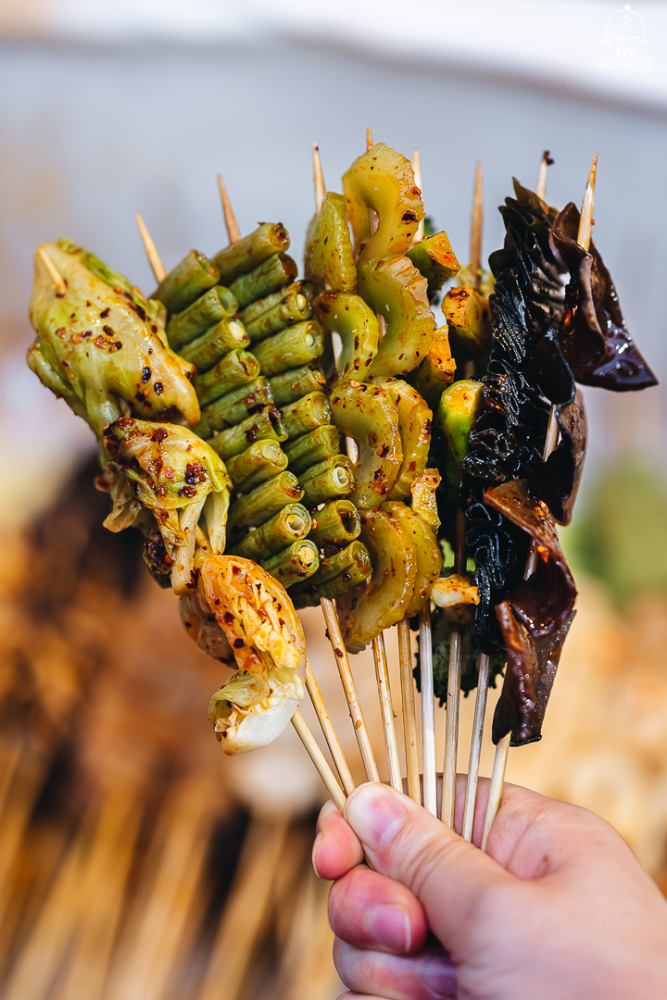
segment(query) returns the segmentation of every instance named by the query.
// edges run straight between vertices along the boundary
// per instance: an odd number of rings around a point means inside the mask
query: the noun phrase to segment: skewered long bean
[[[321,325],[314,321],[306,321],[284,330],[256,346],[253,352],[260,363],[262,372],[268,377],[274,376],[311,362],[322,355],[324,350],[324,334]]]
[[[215,430],[232,427],[249,416],[253,412],[266,405],[273,403],[273,394],[266,378],[261,376],[247,385],[238,387],[217,400],[202,411],[200,422],[197,426],[196,431],[202,438],[209,438]]]
[[[288,458],[283,451],[278,441],[268,440],[259,440],[250,445],[245,451],[225,461],[225,465],[235,487],[243,493],[250,492],[256,487],[284,471],[288,465]]]
[[[237,320],[228,318],[223,320],[200,337],[181,349],[181,356],[196,366],[199,372],[205,372],[213,366],[231,350],[245,348],[249,343],[249,338],[241,323]]]
[[[237,299],[239,308],[242,309],[259,298],[270,294],[285,285],[294,281],[297,275],[297,266],[293,259],[284,253],[279,253],[270,257],[254,270],[235,279],[229,289]]]
[[[305,493],[296,477],[290,472],[286,471],[268,482],[261,485],[250,493],[236,500],[231,506],[228,519],[228,533],[239,534],[243,529],[260,525],[288,504],[300,501]]]
[[[249,445],[261,440],[285,441],[287,437],[280,411],[270,404],[252,414],[238,424],[221,431],[209,440],[210,446],[225,460],[229,459],[244,452]]]
[[[319,553],[317,547],[310,540],[306,539],[295,542],[287,548],[262,563],[263,568],[282,583],[287,588],[311,576],[316,572],[319,564]]]
[[[307,394],[316,391],[321,391],[326,384],[326,380],[320,368],[316,365],[311,363],[273,377],[269,380],[276,405],[284,406],[297,401]]]
[[[187,307],[199,296],[208,289],[217,284],[220,279],[218,268],[202,254],[195,250],[191,250],[164,278],[153,297],[161,301],[170,312],[179,312]]]
[[[308,469],[330,457],[337,455],[340,451],[340,433],[334,425],[324,425],[311,432],[291,441],[285,445],[285,453],[288,458],[290,468],[298,475],[305,473]]]
[[[289,438],[296,438],[308,433],[320,426],[333,423],[332,414],[326,395],[321,392],[311,392],[292,403],[283,407],[282,411]]]
[[[361,531],[361,522],[359,514],[354,504],[346,499],[335,499],[326,504],[323,508],[316,513],[316,519],[310,532],[310,537],[321,548],[332,546],[341,547],[347,545],[358,537]]]
[[[171,317],[166,326],[166,331],[169,342],[173,349],[178,350],[204,333],[210,328],[226,318],[235,314],[238,307],[237,301],[230,290],[220,286],[211,289],[201,296],[187,308]]]
[[[312,522],[309,512],[300,504],[293,503],[285,506],[273,517],[246,535],[237,546],[234,551],[239,555],[256,560],[266,559],[270,555],[281,551],[294,542],[303,539],[309,534]]]
[[[260,370],[259,363],[254,355],[244,350],[233,350],[225,356],[210,370],[204,374],[197,377],[192,381],[201,406],[205,406],[231,391],[235,388],[249,383],[259,376]]]
[[[218,269],[221,283],[229,284],[240,275],[249,273],[274,254],[288,251],[290,243],[289,235],[281,224],[263,223],[253,233],[222,250],[212,258],[212,262]]]

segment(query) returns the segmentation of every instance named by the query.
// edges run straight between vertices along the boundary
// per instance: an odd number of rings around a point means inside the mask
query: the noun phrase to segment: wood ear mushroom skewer
[[[308,664],[307,673],[307,689],[342,781],[354,787],[350,772],[317,684]],[[345,797],[333,774],[302,717],[299,714],[299,719],[293,718],[292,722],[328,789],[338,805],[340,801],[344,802]],[[160,257],[140,215],[137,215],[141,236],[156,280],[162,281],[166,273]],[[229,234],[238,231],[232,209],[227,198],[229,216],[225,210],[225,219]],[[330,777],[336,787],[335,794],[330,785]],[[218,176],[222,193],[224,187],[221,177]],[[322,761],[329,771],[322,772]]]
[[[489,835],[500,804],[511,736],[510,732],[497,745],[490,793],[486,812],[481,850],[486,850]],[[595,152],[587,183],[581,211],[577,242],[584,250],[589,251],[592,227],[598,154]],[[559,430],[557,420],[557,408],[552,404],[542,460],[546,461],[558,442]],[[535,570],[537,558],[536,548],[532,545],[525,568],[524,578],[528,579]]]
[[[64,278],[60,274],[55,266],[44,250],[40,248],[39,253],[40,258],[46,267],[53,282],[58,297],[63,297],[67,291],[67,285]]]

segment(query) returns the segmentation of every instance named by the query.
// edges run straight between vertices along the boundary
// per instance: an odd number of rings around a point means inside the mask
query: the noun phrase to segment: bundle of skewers
[[[544,155],[535,193],[517,183],[501,210],[506,230],[504,245],[481,267],[482,186],[477,168],[469,265],[462,269],[445,232],[427,232],[418,164],[368,136],[367,149],[342,176],[342,195],[326,191],[318,151],[314,146],[315,214],[307,232],[303,279],[290,255],[286,228],[269,222],[242,238],[224,184],[220,184],[229,245],[209,259],[194,249],[167,273],[141,217],[138,224],[158,286],[149,298],[91,253],[66,240],[38,248],[30,316],[38,336],[27,361],[40,380],[91,425],[101,451],[100,489],[109,493],[113,507],[104,524],[113,532],[135,527],[144,535],[144,560],[155,581],[177,594],[182,622],[200,648],[234,671],[211,699],[208,718],[229,756],[269,744],[292,722],[339,809],[354,788],[354,780],[310,665],[298,609],[320,605],[368,781],[379,781],[377,761],[359,703],[350,656],[370,645],[374,656],[390,784],[404,790],[384,634],[397,625],[408,794],[436,814],[435,699],[447,705],[441,819],[453,829],[460,695],[477,689],[462,834],[471,841],[488,688],[505,673],[491,728],[496,756],[482,842],[485,846],[500,800],[509,747],[538,741],[563,644],[574,615],[576,587],[558,540],[557,525],[570,523],[584,458],[587,431],[580,385],[635,391],[657,383],[625,327],[613,282],[591,237],[597,157],[593,163],[580,213],[572,202],[559,212],[545,202],[548,155]],[[308,692],[332,757],[328,762],[297,708]],[[421,781],[414,682],[421,692]],[[438,328],[433,309],[450,280],[456,281],[441,300],[446,324]],[[412,631],[417,630],[418,664],[413,664]]]

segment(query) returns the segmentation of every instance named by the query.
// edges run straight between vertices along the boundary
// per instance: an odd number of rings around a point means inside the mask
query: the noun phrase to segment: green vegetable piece
[[[372,385],[377,385],[389,393],[397,409],[399,431],[403,456],[399,472],[387,499],[394,500],[402,500],[409,496],[413,481],[424,472],[428,459],[431,438],[432,412],[425,401],[416,390],[405,381],[392,378],[378,378],[372,380]]]
[[[359,295],[342,292],[333,292],[325,291],[314,301],[314,309],[317,317],[327,331],[338,336],[342,344],[342,350],[335,363],[330,380],[334,384],[352,377],[364,382],[369,375],[370,367],[378,351],[379,335],[379,325],[375,314]]]
[[[278,253],[268,258],[254,270],[247,274],[239,276],[232,284],[230,290],[238,301],[238,306],[241,310],[257,299],[271,294],[286,284],[293,282],[297,276],[298,270],[295,260],[283,253]]]
[[[204,374],[198,376],[192,381],[198,396],[200,405],[204,406],[214,401],[235,388],[253,381],[259,375],[260,369],[259,363],[252,353],[242,350],[233,350],[225,356],[210,370]]]
[[[76,258],[90,271],[118,293],[123,295],[146,313],[150,319],[155,319],[160,312],[159,324],[163,326],[166,319],[166,311],[162,303],[153,298],[147,300],[138,288],[132,285],[126,277],[108,266],[98,257],[84,248],[67,239],[62,239],[57,241],[56,245],[59,249]]]
[[[267,482],[257,487],[250,493],[236,500],[231,506],[228,521],[228,531],[232,534],[238,535],[247,528],[263,524],[286,505],[300,501],[304,493],[296,477],[290,472],[286,471]]]
[[[338,429],[332,425],[324,425],[307,434],[288,442],[285,446],[285,452],[288,458],[290,468],[298,475],[315,465],[340,452],[340,435]]]
[[[390,501],[382,505],[381,510],[396,518],[408,534],[415,547],[417,566],[413,594],[404,616],[410,618],[417,614],[429,599],[433,586],[438,578],[442,567],[443,557],[434,532],[426,521],[402,502]]]
[[[316,546],[307,538],[293,543],[287,548],[261,563],[262,567],[283,585],[286,589],[299,582],[311,576],[317,571],[319,564],[319,553]]]
[[[450,344],[457,358],[465,358],[472,357],[481,367],[486,367],[490,356],[492,335],[489,301],[472,287],[461,286],[450,289],[443,300],[442,309],[448,324]]]
[[[458,380],[443,392],[438,409],[437,418],[447,443],[447,449],[444,459],[445,476],[449,485],[458,492],[460,481],[460,472],[461,464],[468,451],[468,441],[471,429],[483,403],[483,383],[467,380]]]
[[[361,529],[361,522],[359,513],[353,503],[346,499],[337,499],[329,502],[320,510],[318,510],[310,532],[311,539],[321,548],[335,546],[339,548],[347,545],[359,536]]]
[[[319,366],[311,363],[274,377],[269,380],[276,404],[280,406],[285,406],[297,401],[314,391],[322,389],[326,384],[326,380]]]
[[[288,460],[277,440],[263,439],[253,443],[242,453],[226,460],[226,467],[236,489],[242,493],[249,493],[257,486],[283,472],[288,467]]]
[[[383,143],[378,143],[356,159],[343,176],[343,187],[358,259],[357,263],[380,258],[388,254],[397,255],[405,254],[424,214],[421,191],[415,184],[413,169],[409,160]],[[377,230],[371,236],[369,208],[379,215]]]
[[[308,228],[304,261],[304,272],[307,278],[320,287],[328,286],[335,291],[350,292],[355,291],[357,279],[351,240],[346,214],[345,198],[341,195],[331,192],[326,195],[319,211],[312,220]]]
[[[82,262],[82,256],[89,260],[94,259],[79,247],[71,252],[53,244],[43,244],[35,256],[35,276],[30,305],[30,319],[38,338],[28,352],[28,364],[46,386],[66,401],[73,411],[87,421],[99,439],[106,425],[122,417],[121,401],[125,400],[134,416],[148,418],[170,411],[178,412],[190,426],[199,420],[199,405],[190,379],[194,373],[192,367],[168,347],[163,327],[158,324],[155,308],[136,291],[129,293],[118,283],[117,290]],[[67,292],[59,296],[41,254],[46,255],[66,282]]]
[[[428,237],[409,249],[406,254],[423,277],[427,279],[428,296],[431,301],[447,281],[459,272],[461,266],[452,250],[447,233],[443,231]]]
[[[273,394],[267,379],[261,375],[252,382],[231,391],[224,396],[216,400],[202,411],[201,419],[195,430],[198,435],[205,439],[211,437],[213,431],[231,427],[246,419],[251,413],[269,404],[273,404]]]
[[[302,282],[297,281],[291,285],[249,305],[243,312],[241,316],[252,342],[259,342],[293,324],[309,318],[311,314],[311,300],[310,289]]]
[[[221,278],[217,267],[202,254],[195,250],[191,250],[165,277],[161,282],[154,296],[165,305],[170,313],[179,313],[184,310],[196,300],[202,293],[216,285]]]
[[[432,339],[427,356],[416,371],[410,377],[411,382],[432,409],[437,409],[442,393],[452,382],[457,367],[450,350],[447,326],[436,330]]]
[[[324,350],[324,334],[319,322],[307,321],[284,330],[256,346],[253,351],[260,364],[262,373],[269,377],[277,375],[308,363],[321,356]]]
[[[188,308],[172,316],[167,324],[167,335],[170,345],[175,350],[180,350],[183,346],[192,342],[218,323],[235,314],[237,310],[237,302],[228,289],[219,286],[211,289],[199,298]]]
[[[297,609],[317,605],[322,597],[334,599],[362,583],[371,575],[372,569],[371,560],[367,549],[361,542],[354,540],[345,549],[321,561],[317,573],[305,583],[297,586],[290,595]]]
[[[427,282],[406,256],[386,257],[367,260],[358,264],[359,292],[375,313],[383,315],[386,322],[386,331],[370,367],[371,374],[385,376],[405,374],[418,366],[427,355],[435,327],[435,320],[431,311],[427,294]]]
[[[206,372],[230,351],[246,347],[249,343],[249,338],[241,323],[237,320],[228,318],[219,323],[202,336],[184,347],[180,351],[181,356],[195,365],[200,373]]]
[[[174,510],[202,500],[212,491],[218,492],[230,488],[231,483],[223,463],[217,454],[191,430],[177,425],[122,418],[105,428],[104,444],[109,455],[122,466],[124,475],[133,485],[135,496],[146,507],[164,510]]]
[[[218,269],[221,283],[228,285],[241,275],[248,274],[274,254],[286,252],[289,248],[290,242],[288,233],[281,224],[263,223],[250,235],[228,246],[213,257],[212,262]]]
[[[335,424],[344,435],[353,439],[359,452],[355,468],[356,487],[349,499],[359,508],[377,507],[388,495],[393,487],[403,460],[403,454],[396,406],[388,392],[377,385],[362,384],[353,380],[341,384],[332,392],[330,402]]]
[[[304,491],[303,500],[305,506],[312,508],[333,497],[348,495],[353,490],[355,481],[353,466],[347,457],[340,454],[329,458],[308,469],[305,473],[300,475],[300,480]]]
[[[281,551],[294,542],[298,541],[308,535],[311,527],[311,517],[307,510],[300,504],[289,504],[283,508],[268,521],[246,535],[234,550],[234,554],[255,560],[266,559],[270,555]]]
[[[226,460],[243,453],[249,446],[257,441],[274,441],[281,442],[287,439],[285,427],[279,410],[274,405],[268,405],[243,420],[237,425],[221,431],[209,440],[209,443],[218,454]]]
[[[373,570],[365,585],[346,592],[338,601],[338,611],[346,647],[353,652],[360,651],[384,630],[403,618],[412,598],[416,578],[417,562],[415,546],[408,532],[398,520],[384,511],[369,510],[360,512],[362,524],[360,540],[369,551]]]
[[[327,397],[321,392],[312,392],[281,409],[288,433],[290,439],[296,438],[313,430],[317,427],[332,423],[332,416]]]

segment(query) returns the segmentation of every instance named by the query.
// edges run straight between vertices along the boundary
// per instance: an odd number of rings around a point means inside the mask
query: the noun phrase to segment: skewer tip
[[[324,181],[318,144],[313,141],[313,160],[314,182],[314,189],[316,209],[319,213],[326,194],[326,189]]]
[[[584,250],[588,251],[590,246],[592,227],[594,224],[593,213],[595,194],[598,154],[595,153],[589,174],[582,206],[577,241]]]
[[[140,214],[136,212],[135,216],[147,256],[156,281],[161,284],[166,275],[166,271],[154,243]]]
[[[415,185],[422,191],[422,181],[420,159],[420,155],[419,151],[416,147],[413,151],[413,170]],[[425,219],[422,218],[412,239],[410,246],[414,246],[419,243],[424,239],[425,231]]]
[[[240,241],[240,231],[227,192],[221,173],[217,175],[225,225],[230,245]]]
[[[552,165],[554,161],[551,157],[549,150],[545,150],[543,153],[540,165],[537,184],[536,187],[536,194],[543,202],[546,197],[546,190],[547,172],[548,166]]]
[[[48,256],[43,248],[39,248],[39,255],[51,278],[58,297],[63,297],[67,292],[67,285],[64,279]]]
[[[483,182],[482,163],[479,159],[476,164],[471,227],[470,257],[471,269],[475,283],[475,288],[479,288],[481,276],[480,271],[481,265],[483,218]]]
[[[372,129],[367,126],[366,133],[367,150],[371,149],[373,145],[373,138]]]

